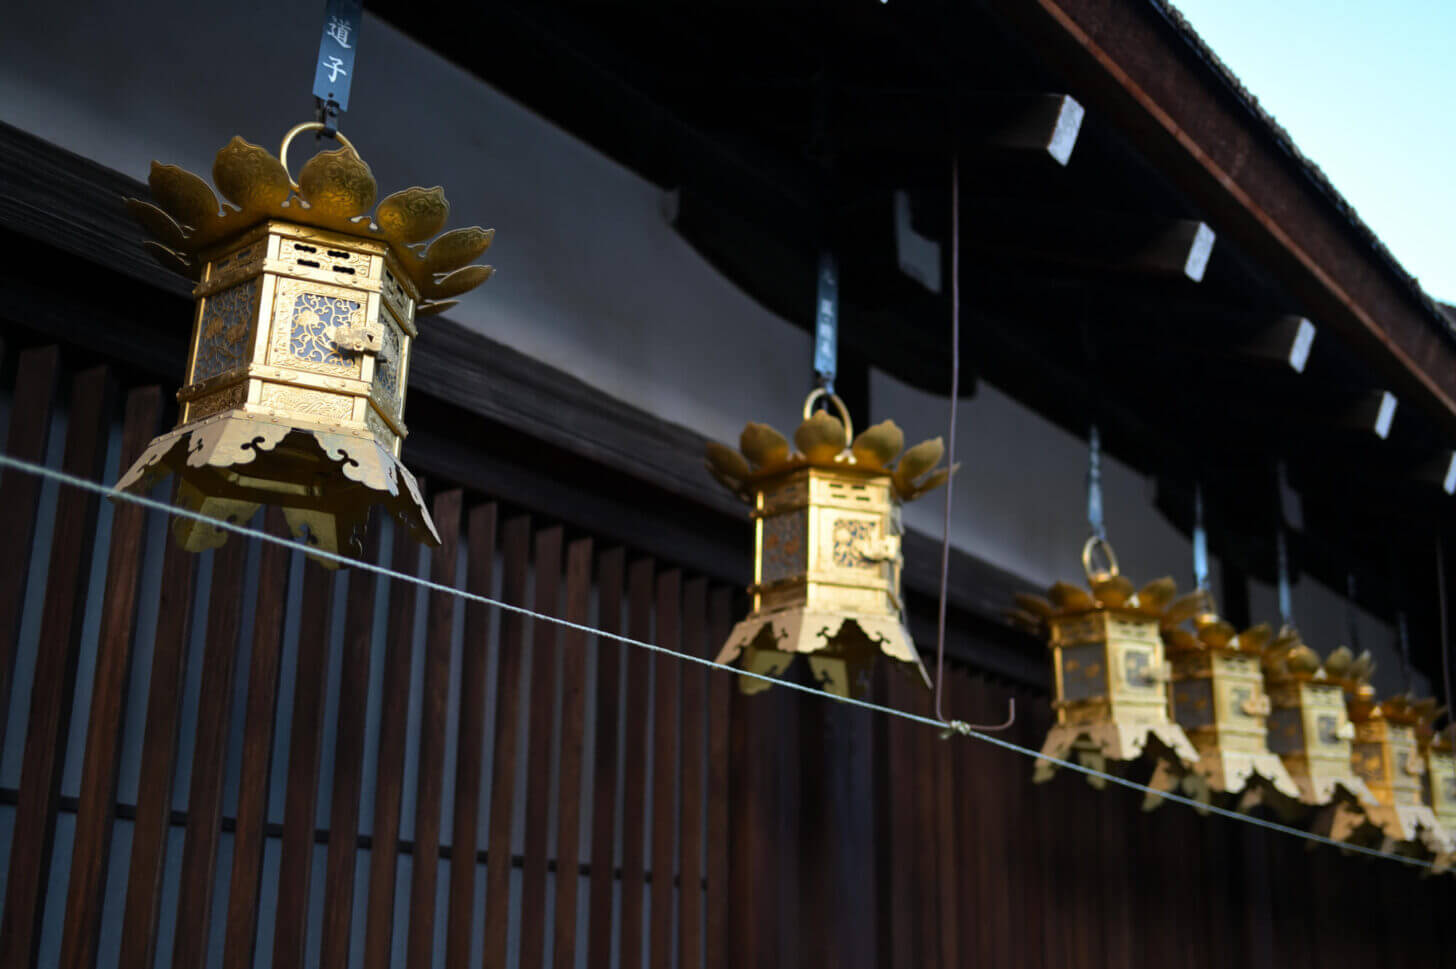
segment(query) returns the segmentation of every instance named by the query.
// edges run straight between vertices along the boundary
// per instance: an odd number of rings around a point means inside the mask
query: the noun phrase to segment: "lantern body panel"
[[[1150,738],[1155,738],[1186,765],[1196,760],[1197,753],[1169,714],[1166,661],[1157,619],[1131,610],[1101,609],[1057,616],[1048,619],[1054,674],[1054,707],[1058,719],[1042,748],[1042,756],[1063,759],[1075,748],[1087,754],[1086,760],[1132,761],[1141,756]],[[1047,759],[1037,761],[1036,780],[1049,779],[1054,767]]]
[[[1267,718],[1271,703],[1266,695],[1259,657],[1231,650],[1211,648],[1178,651],[1173,654],[1173,714],[1199,753],[1197,771],[1213,792],[1240,793],[1260,778],[1285,797],[1298,799],[1300,791],[1277,755],[1269,751]]]
[[[1309,680],[1284,680],[1266,683],[1272,708],[1269,720],[1268,744],[1271,750],[1279,755],[1298,788],[1300,800],[1307,804],[1322,805],[1329,803],[1342,792],[1367,804],[1376,804],[1373,794],[1352,770],[1351,753],[1352,726],[1347,716],[1342,688],[1338,684]]]
[[[902,565],[900,504],[892,489],[889,474],[858,470],[803,467],[754,483],[755,567],[751,614],[734,627],[716,662],[728,664],[741,659],[745,668],[767,675],[781,674],[797,654],[806,654],[817,681],[832,692],[847,695],[863,692],[865,675],[876,656],[882,655],[913,666],[928,685],[928,678],[903,623],[900,587]],[[740,684],[746,693],[768,688],[764,681],[744,679]]]
[[[417,332],[413,321],[414,293],[386,244],[275,221],[266,223],[229,245],[206,255],[197,289],[197,310],[186,384],[178,394],[183,410],[179,427],[229,409],[280,418],[300,426],[309,425],[373,437],[397,458],[404,435],[403,406],[411,344]]]

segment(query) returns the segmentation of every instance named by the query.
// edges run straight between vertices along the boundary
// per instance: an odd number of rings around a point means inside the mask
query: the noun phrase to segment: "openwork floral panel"
[[[375,371],[375,385],[378,389],[381,402],[388,405],[393,412],[397,413],[400,395],[400,369],[402,350],[402,340],[400,332],[393,323],[386,321],[383,326],[383,334],[382,347],[376,356]]]
[[[276,313],[289,322],[281,327],[275,322],[271,359],[273,363],[328,373],[358,375],[361,357],[355,353],[342,351],[331,336],[335,328],[346,328],[363,322],[363,303],[354,300],[312,291],[280,287]]]
[[[242,367],[248,360],[248,339],[252,321],[257,314],[260,280],[255,279],[218,292],[206,298],[192,379],[198,382]]]
[[[807,518],[804,509],[798,510],[768,518],[764,521],[762,565],[763,570],[762,581],[767,583],[802,575],[807,569],[806,546]]]
[[[860,568],[875,564],[864,557],[861,551],[862,546],[872,542],[877,538],[878,529],[876,523],[868,520],[839,519],[834,522],[833,535],[833,560],[835,565],[842,568]]]

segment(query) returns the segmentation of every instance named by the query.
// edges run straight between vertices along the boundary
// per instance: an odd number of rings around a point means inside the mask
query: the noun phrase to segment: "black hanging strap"
[[[1097,424],[1092,424],[1089,433],[1089,455],[1087,477],[1087,516],[1089,526],[1092,536],[1105,541],[1107,537],[1103,505],[1100,432]]]
[[[320,44],[315,70],[313,92],[318,108],[318,120],[326,126],[326,134],[331,135],[337,131],[338,116],[348,108],[349,95],[354,73],[357,42],[362,22],[362,0],[327,0]]]
[[[1204,518],[1204,508],[1201,482],[1195,482],[1194,497],[1194,522],[1192,538],[1193,552],[1193,567],[1195,584],[1198,589],[1207,591],[1209,587],[1209,563],[1206,528]]]
[[[832,253],[827,250],[821,253],[817,284],[814,368],[819,385],[830,393],[834,393],[834,383],[837,371],[838,299],[838,279],[836,262]]]
[[[1278,606],[1282,624],[1286,627],[1293,627],[1292,594],[1286,532],[1285,526],[1281,522],[1276,528],[1276,543],[1278,598]]]

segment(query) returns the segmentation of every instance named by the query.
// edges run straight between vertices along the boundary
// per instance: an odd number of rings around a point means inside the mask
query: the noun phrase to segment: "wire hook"
[[[996,725],[975,725],[959,720],[953,720],[943,721],[943,728],[941,734],[941,739],[947,739],[954,735],[970,736],[974,733],[991,733],[1006,730],[1014,724],[1016,719],[1016,703],[1014,697],[1008,697],[1008,717],[1003,723]]]

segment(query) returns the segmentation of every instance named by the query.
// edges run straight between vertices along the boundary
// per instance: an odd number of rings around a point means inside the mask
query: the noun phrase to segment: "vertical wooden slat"
[[[620,969],[641,969],[644,955],[642,928],[645,884],[645,831],[647,759],[652,749],[652,724],[645,711],[651,668],[651,654],[640,648],[628,647],[626,662],[626,694],[628,698],[623,777],[622,896],[620,923]],[[629,637],[641,641],[651,641],[654,562],[648,558],[631,563],[629,570]]]
[[[941,969],[940,950],[939,913],[936,900],[939,862],[937,838],[936,783],[936,733],[920,724],[911,724],[908,738],[914,760],[912,789],[914,830],[910,833],[912,848],[903,860],[914,865],[916,901],[918,965],[924,969]],[[921,684],[914,684],[904,708],[921,715],[931,714],[931,703]]]
[[[1236,896],[1242,905],[1242,951],[1247,969],[1276,969],[1273,925],[1273,903],[1270,887],[1271,876],[1266,832],[1247,827],[1240,832],[1240,868],[1242,876],[1238,883]]]
[[[319,763],[323,732],[323,714],[328,676],[334,571],[310,559],[305,559],[289,752],[274,929],[273,968],[290,969],[307,965],[305,952],[319,780]]]
[[[205,957],[211,913],[217,849],[221,827],[224,769],[241,615],[241,583],[248,546],[235,535],[214,553],[212,580],[209,590],[207,627],[191,775],[173,960],[175,966],[201,966]]]
[[[367,708],[373,636],[376,573],[355,567],[349,576],[344,625],[327,854],[320,961],[321,969],[346,969],[351,935]],[[381,515],[374,515],[369,524],[363,561],[374,563],[379,559]]]
[[[727,969],[730,937],[730,878],[729,867],[731,830],[729,820],[730,791],[729,786],[732,693],[735,676],[711,669],[707,674],[708,736],[708,794],[706,824],[707,829],[706,969]],[[705,655],[714,656],[728,634],[731,624],[731,589],[719,586],[711,592],[708,607],[709,638]]]
[[[544,958],[550,776],[553,745],[553,723],[559,626],[540,620],[533,620],[528,719],[525,836],[522,888],[520,966],[530,969],[541,966]],[[536,539],[535,568],[535,611],[544,615],[558,615],[561,572],[562,529],[554,526],[539,533]]]
[[[1234,824],[1225,818],[1210,816],[1200,819],[1206,900],[1200,930],[1209,938],[1203,956],[1211,965],[1246,965],[1240,957],[1236,927],[1238,914],[1229,903],[1233,896],[1230,857],[1237,849],[1230,839]],[[1127,895],[1125,888],[1119,892],[1108,891],[1106,902],[1109,910],[1115,909]],[[1109,911],[1107,930],[1112,931],[1113,922]]]
[[[391,961],[406,736],[410,688],[416,587],[412,584],[396,580],[391,584],[384,659],[380,736],[378,746],[369,881],[365,928],[364,966],[368,969],[386,969]],[[395,525],[391,570],[408,575],[416,575],[420,548],[404,528]]]
[[[469,969],[475,904],[476,861],[484,743],[487,661],[492,608],[467,600],[462,650],[459,739],[457,749],[453,835],[445,966],[449,969]],[[468,517],[466,588],[471,594],[492,597],[497,509],[493,503],[473,508]]]
[[[53,845],[53,839],[73,696],[84,606],[82,598],[89,573],[97,510],[97,496],[90,491],[62,486],[58,492],[53,538],[40,627],[40,641],[31,693],[3,917],[0,923],[0,965],[17,968],[35,963]],[[73,382],[63,465],[65,472],[88,479],[99,478],[105,459],[110,376],[104,366],[79,374]]]
[[[484,966],[494,968],[507,966],[509,930],[512,812],[515,794],[517,740],[519,736],[520,687],[525,620],[521,614],[506,610],[501,616],[497,669],[497,700],[492,734],[494,750],[490,804],[486,895],[484,901]],[[522,515],[506,522],[502,530],[503,548],[502,600],[511,605],[526,606],[530,520]]]
[[[1138,794],[1123,789],[1114,789],[1101,792],[1096,840],[1102,864],[1095,882],[1104,890],[1105,901],[1103,943],[1106,965],[1110,967],[1125,966],[1134,963],[1135,931],[1141,915],[1130,904],[1132,874],[1128,843],[1140,835],[1132,816]]]
[[[127,685],[130,675],[138,579],[145,546],[145,508],[123,500],[114,508],[105,595],[102,611],[93,690],[86,739],[60,962],[63,969],[90,969],[94,965],[110,853]],[[158,428],[161,415],[161,389],[150,387],[131,391],[127,400],[120,457],[123,469],[138,457]]]
[[[557,876],[554,931],[553,964],[557,969],[569,969],[575,965],[577,945],[576,928],[580,854],[579,850],[582,765],[586,704],[587,634],[581,630],[566,628],[561,632],[561,697],[562,707],[556,865]],[[581,539],[569,544],[567,556],[565,605],[565,617],[568,621],[585,625],[590,619],[592,541]]]
[[[980,873],[992,863],[985,855],[994,850],[998,827],[988,813],[990,806],[987,794],[996,790],[995,765],[988,745],[971,740],[962,740],[954,744],[955,774],[955,798],[961,823],[954,848],[954,867],[958,880],[958,892],[964,912],[975,914],[963,920],[963,929],[959,941],[962,959],[969,965],[995,965],[990,949],[994,935],[992,901],[980,887]],[[948,713],[952,716],[982,723],[982,694],[979,681],[967,675],[958,674],[947,678]],[[1022,881],[1034,868],[1024,856],[1018,871]],[[1039,938],[1033,934],[1022,950],[1039,949]]]
[[[254,611],[253,639],[249,658],[249,678],[239,775],[238,798],[222,969],[250,969],[254,966],[275,726],[280,676],[283,623],[288,583],[290,550],[273,542],[261,543],[257,595]],[[289,532],[281,508],[268,508],[263,523],[270,535],[286,536]]]
[[[160,911],[161,883],[167,848],[180,715],[194,592],[196,557],[169,539],[165,547],[142,752],[120,951],[120,965],[129,969],[148,969],[153,964]]]
[[[1032,763],[1018,756],[1003,752],[999,758],[1003,765],[1001,777],[1021,793],[1010,809],[1014,830],[1019,836],[1015,854],[1021,874],[1021,892],[1010,901],[1017,914],[1012,924],[1023,949],[1027,952],[1026,969],[1043,969],[1047,965],[1042,938],[1044,934],[1043,927],[1051,916],[1045,897],[1042,832],[1037,823],[1039,817],[1034,808],[1036,801],[1043,796],[1040,790],[1030,783]],[[1042,721],[1048,707],[1045,697],[1022,690],[1016,694],[1017,718],[1009,732],[1010,739],[1029,749],[1039,749],[1044,739],[1045,727]],[[1134,964],[1136,953],[1135,946],[1126,964]],[[973,775],[967,775],[967,785],[975,784]]]
[[[1041,939],[1043,965],[1048,969],[1058,969],[1064,965],[1060,943],[1066,895],[1058,890],[1058,871],[1062,863],[1058,835],[1060,828],[1059,794],[1064,781],[1060,779],[1032,787],[1030,817],[1036,833],[1036,853],[1029,859],[1035,866],[1036,894],[1043,917],[1036,933],[1029,937]],[[1038,749],[1054,720],[1049,705],[1043,701],[1032,705],[1024,705],[1020,723],[1025,725],[1022,744]],[[1130,858],[1136,863],[1139,848],[1136,842],[1128,846]],[[1022,778],[1028,778],[1031,766],[1022,766]],[[1148,964],[1138,960],[1137,965]]]
[[[794,850],[783,852],[785,863],[798,865],[805,888],[800,913],[816,930],[802,934],[797,964],[808,969],[839,969],[845,965],[840,944],[845,935],[837,921],[849,900],[838,884],[836,841],[847,820],[840,789],[846,768],[847,748],[832,702],[815,702],[814,698],[798,695],[794,702],[801,725],[801,742],[806,753],[802,763],[801,790],[805,812],[800,835],[792,844]]]
[[[954,791],[954,743],[974,742],[959,737],[942,738],[927,728],[923,732],[932,747],[935,776],[935,852],[937,863],[936,905],[940,927],[938,942],[940,950],[940,964],[951,969],[961,965],[960,914],[965,908],[959,896],[959,883],[952,863],[957,847],[957,818]],[[958,675],[948,670],[944,675],[953,679]]]
[[[411,969],[426,969],[432,964],[439,848],[442,816],[451,644],[455,596],[434,590],[429,597],[422,698],[407,965]],[[432,552],[431,580],[444,586],[455,587],[462,498],[459,489],[438,494],[434,503],[434,519],[443,543]]]
[[[591,862],[588,907],[587,965],[610,967],[614,885],[615,811],[617,787],[620,675],[623,645],[612,640],[596,638],[597,662],[595,747],[591,772],[592,809]],[[622,633],[625,552],[618,548],[603,553],[598,564],[598,628],[611,633]]]
[[[13,391],[10,424],[5,444],[8,456],[36,464],[44,461],[58,379],[59,350],[53,346],[24,351],[18,356],[16,381]],[[10,549],[18,557],[28,557],[33,542],[37,506],[43,479],[36,475],[8,469],[0,475],[0,548]],[[13,671],[23,603],[31,569],[25,568],[0,569],[0,747],[3,745],[10,706]]]
[[[670,966],[672,961],[674,883],[677,865],[675,846],[678,777],[679,703],[681,661],[659,654],[652,658],[655,668],[654,680],[652,818],[650,934],[650,966]],[[675,569],[658,576],[655,641],[661,647],[681,651],[681,575]]]
[[[683,663],[681,667],[682,684],[681,771],[681,828],[679,908],[679,969],[701,969],[703,961],[704,865],[703,861],[706,778],[707,764],[705,745],[707,706],[707,671],[698,665]],[[683,589],[682,650],[689,655],[704,656],[711,647],[707,642],[707,581],[697,577],[687,582]]]
[[[915,938],[918,928],[915,918],[917,865],[914,851],[915,833],[914,801],[915,797],[914,725],[900,718],[887,718],[883,725],[886,749],[886,788],[889,793],[886,806],[889,884],[888,919],[889,940],[888,964],[896,969],[910,969],[919,965]],[[883,677],[888,681],[887,704],[898,709],[906,704],[909,692],[903,678],[886,672]]]

